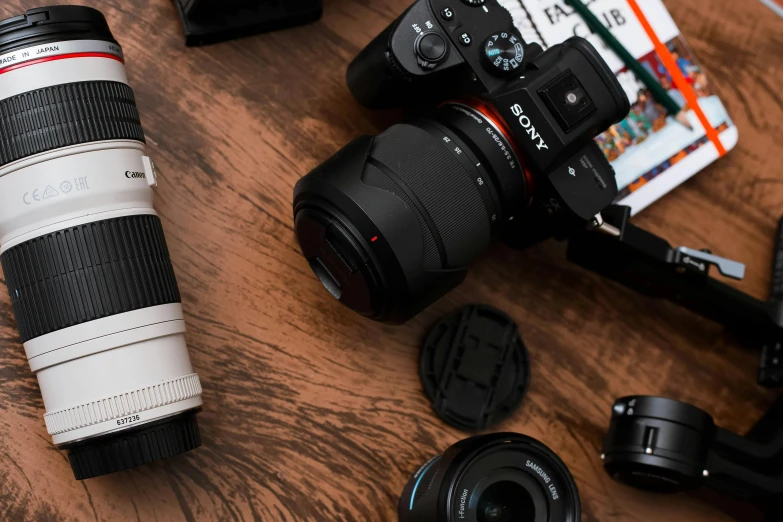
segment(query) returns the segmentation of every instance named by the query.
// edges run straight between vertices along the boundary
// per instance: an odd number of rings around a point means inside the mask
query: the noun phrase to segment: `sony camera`
[[[294,206],[296,232],[305,258],[329,292],[344,304],[371,319],[402,324],[459,284],[465,277],[468,264],[487,248],[493,234],[519,249],[600,221],[600,214],[618,195],[613,169],[592,139],[628,114],[630,102],[610,69],[587,40],[575,37],[546,50],[523,41],[508,11],[495,0],[419,0],[367,47],[348,68],[348,84],[355,97],[368,108],[438,106],[422,110],[422,118],[392,127],[376,137],[358,138],[296,184]]]

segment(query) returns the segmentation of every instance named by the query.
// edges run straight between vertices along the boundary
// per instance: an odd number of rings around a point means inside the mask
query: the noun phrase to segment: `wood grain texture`
[[[626,394],[656,394],[684,399],[712,412],[721,426],[746,431],[778,395],[755,385],[757,353],[743,350],[720,327],[666,303],[651,301],[565,262],[563,245],[550,242],[520,253],[495,245],[474,267],[465,284],[402,328],[385,327],[360,318],[330,299],[301,257],[292,229],[291,194],[296,180],[361,133],[378,133],[395,115],[372,115],[354,103],[343,81],[347,62],[409,4],[407,0],[326,0],[325,18],[315,25],[204,48],[186,49],[174,4],[167,0],[88,0],[105,13],[124,50],[153,157],[163,172],[157,202],[182,291],[192,360],[204,386],[204,410],[199,418],[204,444],[199,450],[145,467],[81,483],[74,481],[65,456],[53,447],[42,420],[43,404],[19,342],[7,293],[0,295],[0,520],[131,520],[396,521],[396,500],[410,474],[425,460],[466,435],[441,423],[431,412],[418,380],[417,359],[422,338],[438,318],[464,304],[483,301],[506,311],[518,321],[532,355],[533,383],[521,411],[496,429],[524,432],[543,441],[560,454],[578,480],[586,521],[671,522],[753,520],[748,513],[731,515],[694,496],[656,497],[613,484],[600,467],[599,449],[613,399]],[[739,126],[740,143],[729,155],[644,212],[636,221],[678,244],[706,248],[748,264],[748,278],[736,286],[759,297],[766,298],[774,230],[783,209],[783,22],[760,3],[729,0],[669,0],[665,1]],[[39,4],[27,0],[3,0],[0,10],[3,19]]]

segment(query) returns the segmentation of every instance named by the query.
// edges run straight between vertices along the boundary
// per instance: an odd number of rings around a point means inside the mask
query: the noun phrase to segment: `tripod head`
[[[610,428],[604,440],[602,457],[606,471],[616,480],[639,489],[662,492],[679,492],[702,486],[718,490],[748,501],[779,507],[783,492],[783,398],[773,407],[748,435],[744,437],[716,426],[710,415],[694,406],[673,400],[657,397],[634,396],[618,399],[613,406]]]

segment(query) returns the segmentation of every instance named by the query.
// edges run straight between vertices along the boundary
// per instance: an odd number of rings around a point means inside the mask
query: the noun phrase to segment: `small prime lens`
[[[399,522],[448,522],[464,520],[468,522],[578,522],[580,518],[580,500],[574,480],[564,463],[548,448],[532,438],[517,434],[502,433],[474,437],[455,444],[442,455],[430,459],[414,475],[404,489],[398,508]]]
[[[56,447],[67,450],[75,477],[83,479],[118,471],[199,447],[200,437],[195,415],[201,406],[201,383],[193,371],[184,337],[185,327],[180,295],[160,220],[153,207],[156,173],[153,162],[145,154],[144,134],[133,94],[126,77],[123,53],[99,10],[76,6],[56,6],[29,10],[24,14],[0,22],[0,259],[18,328],[32,371],[36,374],[46,409],[44,420]]]
[[[479,102],[447,103],[431,118],[394,126],[375,138],[366,137],[356,140],[296,184],[294,206],[296,233],[304,255],[318,278],[332,295],[354,311],[379,321],[397,324],[405,322],[464,280],[469,263],[488,247],[492,234],[526,207],[530,188],[527,175],[503,125]]]

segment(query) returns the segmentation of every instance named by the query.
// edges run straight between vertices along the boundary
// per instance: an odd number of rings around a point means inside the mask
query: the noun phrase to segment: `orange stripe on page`
[[[651,25],[638,5],[636,0],[627,0],[630,6],[650,39],[653,43],[657,54],[672,77],[675,85],[684,96],[689,107],[695,112],[706,131],[707,136],[715,146],[718,152],[720,157],[725,156],[726,151],[720,140],[718,132],[711,125],[698,103],[698,99],[690,84],[688,84],[674,58],[668,49],[660,40],[654,31]]]

